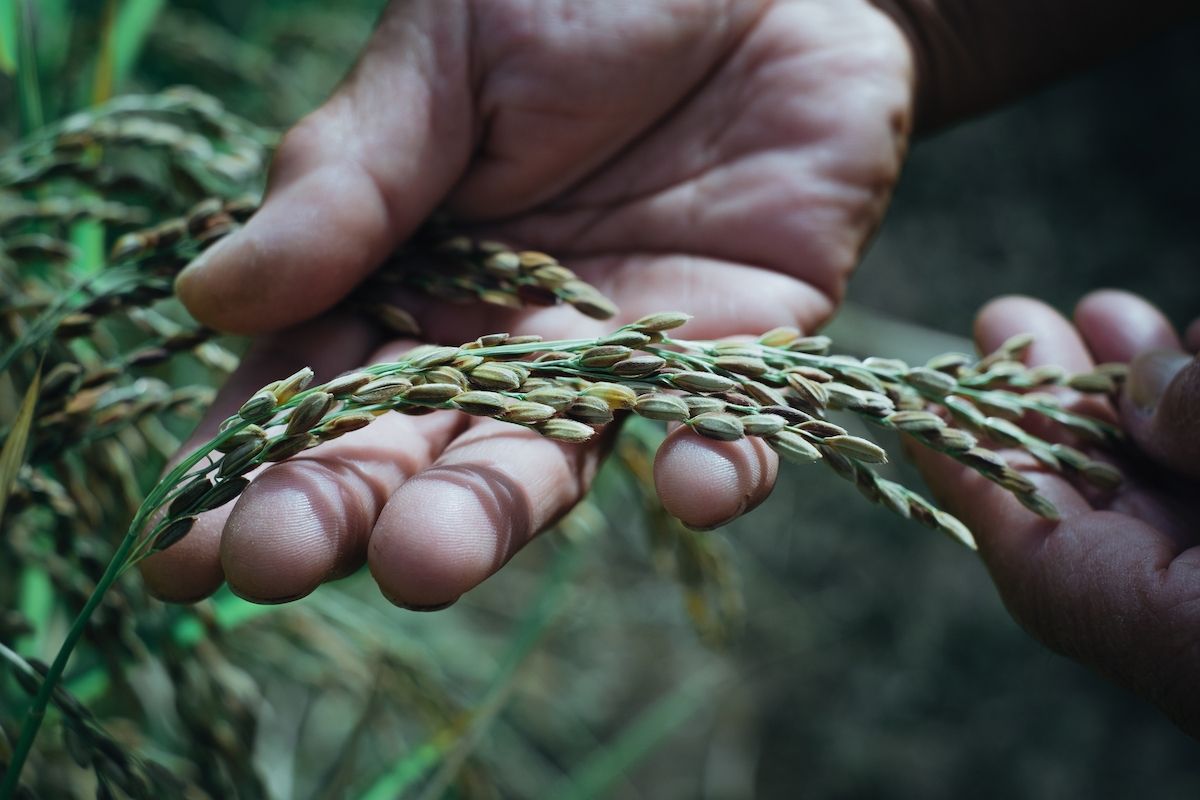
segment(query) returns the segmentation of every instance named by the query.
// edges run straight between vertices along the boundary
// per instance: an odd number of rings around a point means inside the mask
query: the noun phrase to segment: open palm
[[[259,386],[309,364],[323,379],[366,362],[392,358],[413,342],[380,342],[362,321],[324,314],[438,207],[492,237],[552,253],[621,306],[621,323],[666,308],[695,314],[684,335],[707,338],[757,332],[782,324],[810,330],[832,314],[861,251],[882,217],[907,146],[912,90],[911,52],[896,25],[864,0],[749,1],[657,0],[634,3],[542,3],[529,0],[396,0],[351,76],[333,98],[289,133],[277,157],[265,205],[248,226],[180,276],[179,294],[200,321],[226,331],[263,334],[219,398],[201,437]],[[585,492],[604,446],[562,446],[523,429],[451,413],[423,417],[390,415],[369,428],[262,472],[233,508],[207,514],[182,544],[143,563],[150,588],[169,600],[198,600],[226,581],[241,595],[268,603],[293,599],[368,562],[383,592],[396,603],[425,608],[445,606],[496,570],[525,542],[568,510]],[[665,502],[693,526],[714,526],[753,506],[771,489],[776,457],[755,441],[712,443],[679,431],[666,444],[655,475]],[[591,335],[611,325],[582,318],[569,307],[525,310],[451,307],[411,296],[403,299],[431,341],[456,344],[498,330],[558,337]]]

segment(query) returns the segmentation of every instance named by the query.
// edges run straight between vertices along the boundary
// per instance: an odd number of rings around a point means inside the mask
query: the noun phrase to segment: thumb
[[[1125,425],[1140,448],[1157,461],[1183,474],[1200,479],[1200,358],[1175,350],[1153,350],[1141,354],[1134,359],[1130,366],[1125,396],[1122,400],[1122,414]]]
[[[177,281],[178,296],[199,321],[221,331],[248,334],[278,329],[317,315],[341,299],[429,215],[462,173],[470,157],[473,135],[469,47],[469,16],[459,0],[392,2],[351,75],[325,105],[302,120],[285,136],[273,162],[268,190],[261,210],[237,234],[220,243],[182,272]]]

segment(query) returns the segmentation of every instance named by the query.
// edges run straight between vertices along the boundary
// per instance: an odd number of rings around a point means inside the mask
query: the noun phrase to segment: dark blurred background
[[[1200,24],[1193,21],[1117,59],[1051,87],[1003,110],[916,143],[884,226],[852,285],[851,300],[914,322],[965,334],[977,306],[1001,292],[1035,295],[1068,312],[1083,293],[1098,287],[1118,287],[1137,292],[1159,304],[1178,325],[1200,315],[1200,52]]]

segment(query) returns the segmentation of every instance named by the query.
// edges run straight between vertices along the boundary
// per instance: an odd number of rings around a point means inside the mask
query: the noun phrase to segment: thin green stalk
[[[101,28],[99,52],[97,54],[91,101],[91,105],[98,105],[112,98],[114,87],[114,29],[117,15],[116,8],[116,0],[107,0],[104,11],[103,22]]]
[[[54,690],[60,681],[68,661],[94,612],[111,586],[129,564],[129,556],[149,519],[189,471],[210,454],[211,450],[200,450],[185,459],[160,482],[143,503],[101,578],[71,627],[34,700],[0,788],[0,800],[13,800],[19,781],[19,775],[35,741]],[[216,446],[245,426],[234,426],[215,439],[211,443]]]
[[[16,9],[14,0],[0,0],[0,72],[9,75],[15,74],[17,66],[15,54],[16,50]]]
[[[33,655],[40,655],[54,610],[55,593],[48,574],[40,565],[28,563],[21,572],[18,582],[18,608],[31,623],[34,632],[17,640],[17,648]]]
[[[117,15],[115,25],[112,31],[112,76],[111,83],[114,91],[118,91],[131,73],[140,55],[147,37],[156,17],[165,4],[165,0],[126,0]]]
[[[35,679],[40,681],[40,677],[24,658],[14,651],[0,643],[0,657],[9,662],[14,668]]]
[[[360,796],[357,800],[390,800],[399,797],[440,761],[443,765],[421,795],[422,800],[437,800],[445,791],[467,757],[474,748],[511,693],[521,665],[564,609],[564,595],[571,578],[580,563],[582,547],[567,540],[556,555],[543,581],[541,589],[531,604],[483,698],[473,710],[465,726],[453,726],[439,732],[407,755]]]
[[[613,784],[644,759],[667,737],[702,707],[710,703],[716,691],[725,678],[719,671],[710,669],[694,675],[680,686],[663,696],[641,714],[617,736],[615,740],[590,758],[580,767],[573,771],[566,785],[551,795],[552,800],[592,800],[606,796]]]
[[[28,135],[43,127],[44,121],[38,72],[32,0],[16,0],[18,85],[19,109],[22,135]]]
[[[61,320],[77,309],[73,303],[76,294],[102,277],[111,277],[116,281],[115,286],[107,290],[111,292],[124,288],[123,281],[136,281],[138,274],[135,269],[119,269],[115,270],[93,272],[81,278],[71,287],[60,295],[53,305],[48,307],[10,347],[0,357],[0,373],[6,371],[17,358],[51,334]]]
[[[19,776],[42,723],[54,689],[60,680],[68,660],[83,632],[88,621],[109,588],[121,572],[125,556],[137,538],[135,534],[126,536],[71,629],[44,679],[23,726],[21,735],[0,787],[0,800],[12,800],[19,783]]]

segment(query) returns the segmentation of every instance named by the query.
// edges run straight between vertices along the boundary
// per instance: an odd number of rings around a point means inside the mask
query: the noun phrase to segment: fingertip
[[[520,487],[500,473],[481,464],[436,466],[424,471],[400,487],[387,502],[371,537],[368,553],[369,569],[385,597],[392,603],[409,609],[434,610],[445,607],[497,571],[534,533],[528,500]]]
[[[1200,356],[1193,356],[1178,350],[1153,350],[1139,354],[1131,364],[1121,407],[1123,425],[1141,450],[1160,463],[1193,478],[1200,478],[1200,432],[1195,421],[1200,415]]]
[[[671,432],[658,450],[654,467],[655,485],[660,500],[667,511],[691,527],[699,529],[711,529],[727,523],[758,506],[770,493],[774,486],[778,470],[778,458],[764,442],[752,436],[731,442],[723,442],[702,438],[685,426]]]
[[[288,464],[268,469],[256,477],[238,500],[228,518],[220,544],[220,560],[230,589],[245,599],[261,603],[280,603],[306,596],[334,574],[339,564],[338,535],[344,524],[336,512],[342,506],[337,501],[338,486],[315,469],[304,472]]]
[[[988,301],[977,313],[973,325],[973,333],[976,343],[982,348],[986,349],[1002,342],[1004,337],[1004,331],[1011,327],[1011,319],[1019,319],[1040,308],[1042,304],[1033,298],[1020,295],[1004,295]]]
[[[1098,362],[1130,362],[1138,353],[1154,349],[1181,349],[1181,344],[1171,324],[1159,309],[1140,296],[1125,291],[1107,289],[1090,292],[1077,305],[1074,314],[1074,321]]]
[[[995,299],[983,307],[976,318],[974,328],[975,341],[981,352],[990,353],[1015,334],[1032,333],[1035,338],[1026,355],[1025,361],[1030,365],[1056,364],[1074,372],[1086,372],[1094,366],[1090,353],[1072,324],[1059,312],[1044,302],[1026,296],[1012,295]]]
[[[209,597],[219,589],[225,580],[220,557],[220,541],[226,515],[218,511],[199,516],[196,523],[183,539],[168,549],[150,556],[138,564],[147,591],[159,600],[172,603],[194,603]]]
[[[340,161],[320,166],[274,190],[245,227],[201,255],[176,278],[176,294],[198,321],[219,331],[246,335],[276,330],[312,317],[334,305],[387,255],[400,231],[393,232],[386,205],[374,181],[361,168]]]

